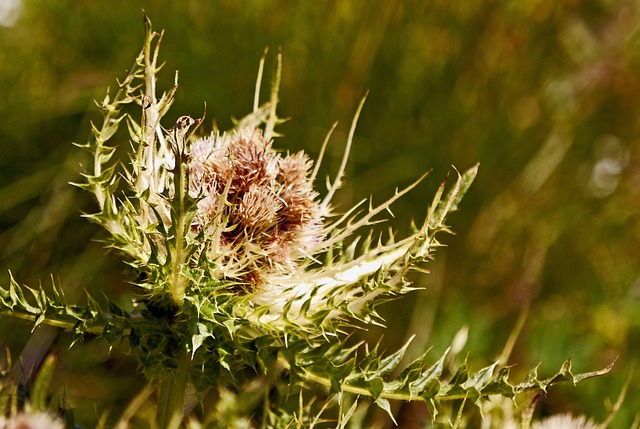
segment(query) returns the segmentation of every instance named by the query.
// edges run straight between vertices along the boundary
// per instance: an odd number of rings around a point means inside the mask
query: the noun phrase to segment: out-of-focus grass
[[[553,0],[481,2],[418,1],[358,2],[214,1],[76,2],[59,0],[44,2],[24,1],[17,23],[0,29],[0,268],[33,285],[54,275],[74,299],[83,300],[83,289],[128,302],[127,268],[97,242],[102,232],[79,217],[93,208],[90,198],[66,184],[76,179],[83,155],[69,143],[83,141],[89,135],[88,120],[97,116],[92,103],[131,64],[142,40],[141,6],[157,27],[167,30],[161,54],[166,61],[165,82],[169,84],[177,68],[182,82],[172,115],[200,115],[206,101],[207,121],[223,128],[250,110],[258,61],[265,47],[284,52],[280,112],[292,120],[280,127],[279,148],[316,153],[333,120],[341,120],[322,172],[335,171],[342,152],[345,132],[359,100],[368,88],[371,92],[359,124],[347,185],[341,195],[344,206],[371,193],[378,201],[431,167],[435,170],[424,185],[395,207],[393,224],[401,229],[426,213],[426,198],[454,163],[462,169],[480,161],[480,175],[451,223],[458,236],[442,237],[448,247],[437,252],[432,275],[416,277],[416,285],[427,289],[381,309],[390,323],[385,340],[391,347],[416,330],[423,341],[442,350],[461,326],[469,326],[470,363],[480,365],[497,357],[523,307],[530,308],[529,319],[510,360],[523,370],[542,361],[541,371],[552,371],[570,355],[578,371],[597,369],[620,357],[614,374],[550,394],[541,409],[586,412],[600,419],[606,414],[605,399],[614,398],[638,354],[640,289],[638,257],[640,198],[638,95],[640,86],[637,47],[638,6],[631,2]],[[70,398],[101,398],[110,405],[113,397],[133,394],[135,382],[113,383],[113,377],[96,382],[93,371],[65,365]],[[136,372],[124,358],[101,356],[101,345],[81,345],[93,352],[69,356],[123,376]],[[29,328],[2,320],[0,338],[18,354]],[[635,383],[613,427],[628,427],[639,405]],[[64,335],[54,347],[66,355]],[[96,417],[92,409],[81,416],[85,423]]]

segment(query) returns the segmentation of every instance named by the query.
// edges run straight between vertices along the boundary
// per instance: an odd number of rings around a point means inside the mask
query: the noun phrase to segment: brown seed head
[[[272,149],[271,142],[266,141],[259,129],[241,129],[232,134],[213,135],[194,142],[190,149],[190,196],[199,199],[197,212],[192,225],[194,232],[205,231],[206,236],[218,241],[211,247],[233,249],[220,263],[239,261],[243,266],[243,278],[254,282],[261,277],[260,272],[276,269],[285,271],[293,269],[298,261],[308,253],[310,246],[318,240],[322,224],[320,208],[308,176],[312,163],[304,153],[283,156]]]

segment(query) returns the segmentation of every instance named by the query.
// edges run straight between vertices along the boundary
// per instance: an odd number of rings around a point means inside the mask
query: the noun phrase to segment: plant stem
[[[327,377],[315,373],[305,369],[304,375],[306,379],[313,382],[330,388],[332,385],[331,380]],[[420,398],[418,398],[407,393],[381,392],[379,397],[385,399],[403,401],[409,402]],[[342,384],[341,387],[342,391],[358,395],[372,397],[371,392],[365,388],[355,386],[347,384]],[[437,401],[449,401],[463,399],[468,395],[465,394],[453,394],[449,395],[440,395],[432,398]],[[281,362],[285,368],[290,369],[289,363],[283,360]]]
[[[186,216],[187,212],[186,207],[187,186],[186,168],[185,141],[186,133],[193,120],[189,117],[181,117],[178,120],[174,129],[174,140],[173,149],[175,158],[174,175],[174,182],[175,192],[173,206],[174,247],[171,257],[171,269],[170,292],[175,303],[181,307],[183,302],[186,285],[186,280],[182,273],[182,266],[187,261],[186,224]]]
[[[183,223],[184,207],[184,200],[182,194],[182,183],[183,175],[181,169],[181,160],[176,160],[176,198],[178,201],[177,215],[174,219],[175,225],[175,246],[173,250],[171,269],[170,292],[174,302],[181,306],[184,296],[185,287],[184,283],[184,279],[181,273],[181,268],[184,261],[184,227]]]
[[[178,428],[183,418],[183,410],[185,397],[191,365],[191,361],[187,350],[183,349],[178,353],[176,370],[166,375],[165,379],[160,382],[159,388],[158,402],[156,414],[159,427],[163,429],[170,428]]]
[[[187,261],[186,224],[186,205],[187,181],[184,160],[184,137],[182,123],[179,119],[174,130],[174,152],[175,156],[174,179],[175,192],[172,211],[174,233],[173,238],[173,248],[171,252],[171,262],[169,276],[169,291],[175,304],[182,307],[187,280],[182,274],[182,266]],[[159,387],[159,399],[157,413],[157,418],[161,428],[178,428],[182,420],[185,395],[189,379],[189,374],[191,367],[191,361],[187,348],[183,345],[177,353],[177,370],[169,372]]]
[[[73,330],[77,323],[49,318],[47,318],[39,322],[39,324],[65,329]],[[35,322],[39,316],[33,314],[21,313],[17,310],[0,310],[0,316],[6,316],[26,320],[31,322]],[[94,334],[98,335],[102,333],[104,329],[104,325],[97,325],[93,326],[89,326],[81,332]]]

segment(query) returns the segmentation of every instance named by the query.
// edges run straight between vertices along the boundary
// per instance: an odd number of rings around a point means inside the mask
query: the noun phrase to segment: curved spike
[[[357,109],[352,122],[345,149],[339,170],[333,183],[327,193],[321,204],[321,209],[326,211],[336,190],[341,186],[349,156],[357,123],[368,94],[368,91],[362,99]]]

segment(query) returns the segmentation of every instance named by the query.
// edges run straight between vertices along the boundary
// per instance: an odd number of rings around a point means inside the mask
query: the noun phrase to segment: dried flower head
[[[241,128],[225,134],[215,133],[208,137],[196,140],[190,147],[189,168],[189,195],[198,201],[197,208],[191,227],[194,233],[202,233],[204,240],[210,241],[206,251],[209,258],[226,267],[227,277],[242,275],[251,279],[254,283],[260,281],[262,273],[273,269],[282,272],[291,272],[299,260],[308,254],[312,244],[321,238],[322,218],[317,196],[308,178],[312,163],[303,152],[284,156],[275,151],[258,128]]]

